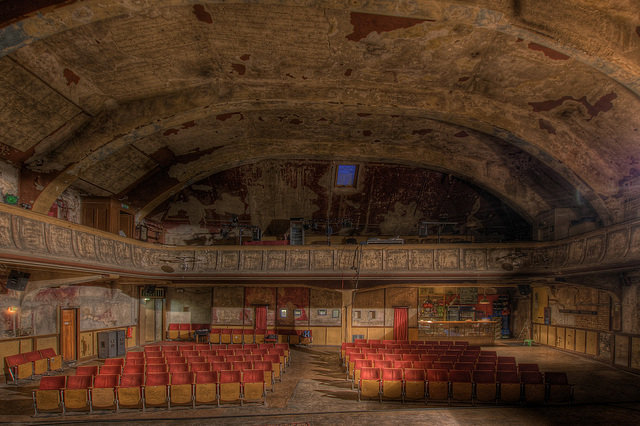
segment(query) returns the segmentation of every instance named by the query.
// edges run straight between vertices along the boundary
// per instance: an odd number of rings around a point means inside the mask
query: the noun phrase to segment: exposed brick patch
[[[590,117],[587,121],[589,121],[595,117],[601,112],[609,112],[613,107],[612,101],[617,98],[616,92],[612,92],[603,96],[598,100],[592,104],[587,101],[586,96],[576,99],[570,96],[565,96],[560,99],[529,103],[534,112],[550,111],[562,105],[564,102],[569,101],[577,102],[585,106]]]
[[[354,29],[352,33],[347,35],[346,38],[351,41],[359,41],[367,37],[370,33],[375,32],[380,33],[393,31],[399,29],[409,28],[425,22],[436,22],[432,20],[412,18],[391,16],[355,12],[351,12],[351,23]]]
[[[539,51],[549,58],[553,60],[568,60],[570,57],[564,54],[550,48],[538,44],[533,42],[528,43],[528,48],[535,51]]]

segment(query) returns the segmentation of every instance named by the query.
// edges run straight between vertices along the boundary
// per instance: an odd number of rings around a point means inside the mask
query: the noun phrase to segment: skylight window
[[[357,176],[358,166],[356,165],[349,165],[341,164],[337,166],[336,175],[335,186],[340,187],[355,187],[356,180]]]

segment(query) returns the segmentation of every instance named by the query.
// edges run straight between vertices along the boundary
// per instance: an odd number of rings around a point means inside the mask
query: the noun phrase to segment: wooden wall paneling
[[[2,362],[2,366],[4,372],[5,367],[6,369],[5,357],[13,355],[20,353],[20,344],[19,340],[6,340],[4,341],[0,341],[0,359]],[[5,377],[3,375],[3,380]]]
[[[362,327],[352,327],[351,335],[349,336],[348,337],[350,343],[352,340],[352,336],[359,335],[361,335],[363,339],[368,339],[368,328]]]
[[[631,363],[630,367],[635,369],[640,370],[640,337],[632,337],[631,348]]]
[[[536,343],[540,344],[541,342],[541,325],[539,324],[533,324],[533,338]]]
[[[629,360],[630,352],[630,337],[625,335],[615,335],[614,342],[614,363],[619,366],[628,367],[630,366]]]
[[[582,353],[586,353],[586,330],[576,329],[575,334],[575,351]]]
[[[58,354],[58,340],[57,336],[48,336],[44,337],[36,337],[36,345],[35,349],[38,350],[49,348],[53,348]]]
[[[598,332],[594,331],[587,331],[586,334],[586,354],[595,356],[598,355]]]
[[[327,337],[327,327],[312,327],[314,326],[308,328],[312,331],[313,340],[313,344],[316,345],[327,345],[326,341]]]
[[[97,355],[95,348],[98,347],[94,345],[94,333],[91,331],[87,332],[80,332],[80,339],[79,358],[84,358],[93,356]]]
[[[566,328],[562,327],[557,327],[556,330],[556,347],[561,349],[565,349]]]
[[[548,339],[547,344],[550,346],[556,346],[556,327],[554,326],[548,326]]]
[[[24,353],[33,351],[33,340],[31,339],[21,339],[20,342],[20,353]]]
[[[385,334],[386,329],[383,327],[370,327],[368,330],[368,339],[374,339],[381,340],[385,338],[386,332]],[[392,335],[392,330],[391,333]]]
[[[331,346],[336,345],[340,345],[342,342],[342,328],[340,327],[327,327],[326,332],[326,344]]]
[[[547,345],[548,343],[548,330],[549,326],[545,325],[541,325],[540,328],[540,343],[544,345]]]
[[[409,328],[408,331],[408,340],[410,341],[414,340],[418,340],[419,330],[416,328]]]
[[[576,330],[571,328],[567,328],[565,332],[565,349],[575,351],[575,332]]]

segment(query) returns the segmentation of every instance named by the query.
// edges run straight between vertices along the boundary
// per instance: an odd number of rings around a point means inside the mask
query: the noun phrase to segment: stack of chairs
[[[481,350],[479,346],[472,346],[465,342],[404,342],[357,339],[352,343],[343,343],[340,353],[342,364],[346,369],[346,379],[352,382],[352,389],[357,389],[359,401],[363,397],[394,400],[431,401],[468,403],[474,405],[478,403],[503,403],[536,404],[553,402],[562,403],[572,403],[574,388],[564,372],[541,372],[535,363],[518,363],[513,356],[498,356],[496,351]]]

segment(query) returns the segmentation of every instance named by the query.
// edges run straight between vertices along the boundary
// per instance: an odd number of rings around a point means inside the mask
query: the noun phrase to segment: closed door
[[[151,299],[145,301],[145,328],[144,337],[145,343],[157,342],[163,339],[162,333],[163,299]]]
[[[61,342],[63,359],[67,361],[76,359],[76,309],[63,309],[61,312],[62,327],[61,328]]]

